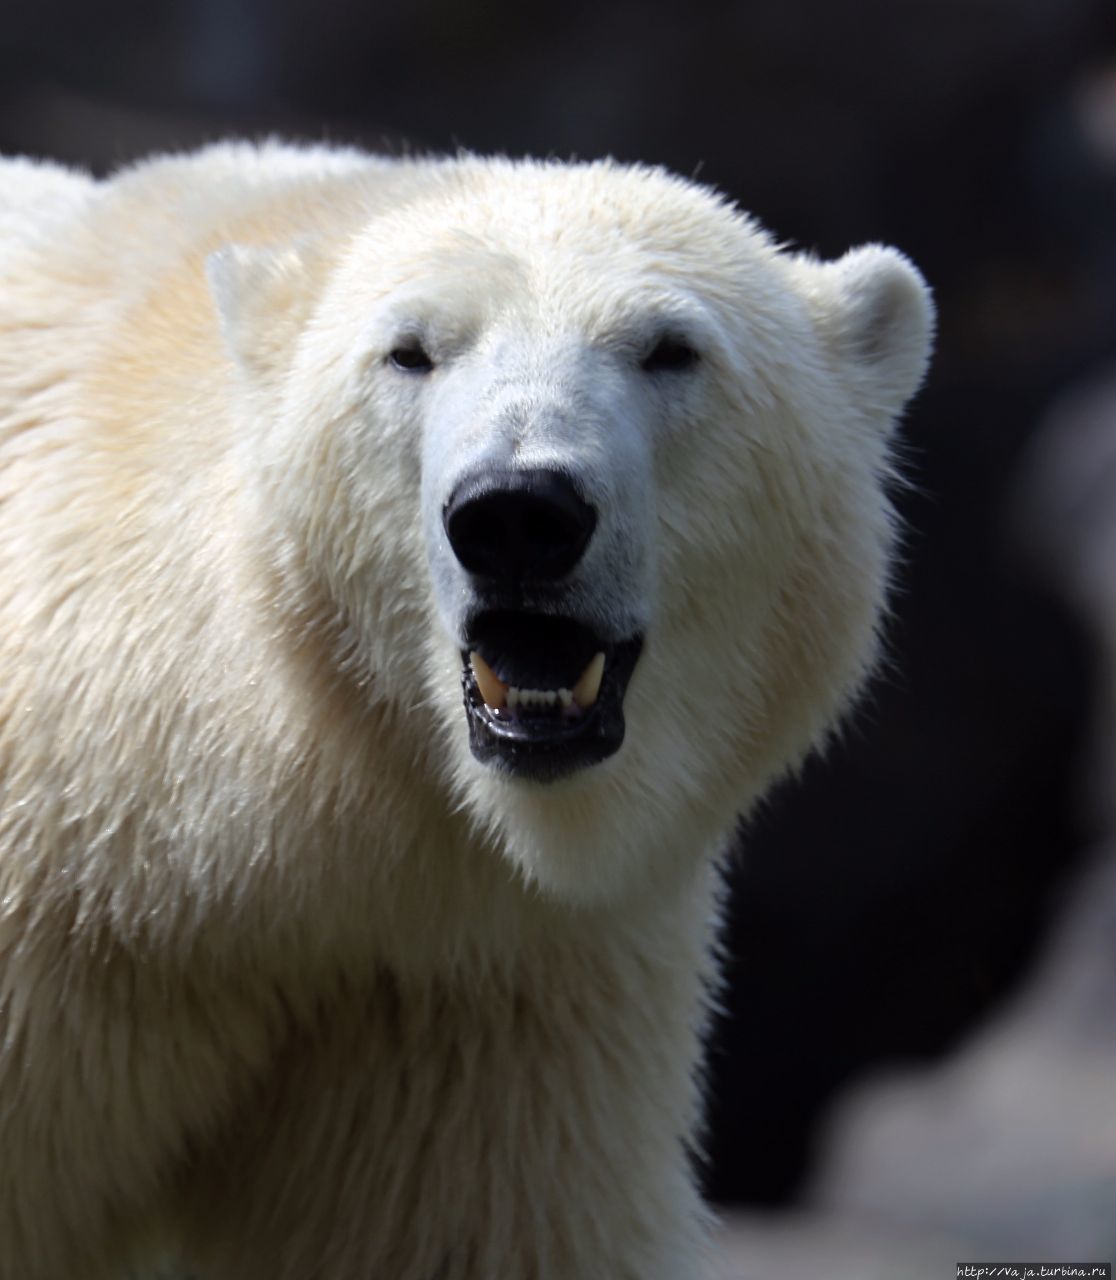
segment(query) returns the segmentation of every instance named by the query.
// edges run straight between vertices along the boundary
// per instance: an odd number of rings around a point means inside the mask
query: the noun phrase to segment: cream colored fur
[[[893,250],[864,249],[830,266],[780,252],[762,231],[704,190],[649,169],[457,160],[407,162],[276,146],[226,146],[140,165],[105,183],[17,160],[0,167],[0,1280],[97,1280],[174,1255],[205,1280],[687,1280],[702,1275],[705,1223],[685,1154],[698,1126],[697,1067],[716,910],[713,861],[741,811],[825,734],[871,669],[891,547],[887,435],[927,361],[931,309],[917,273]],[[581,603],[603,619],[638,618],[647,642],[626,699],[627,741],[612,759],[552,784],[516,780],[478,765],[468,751],[453,593],[423,501],[510,413],[539,457],[576,445],[620,495],[638,471],[643,499],[620,505],[609,534],[631,550],[631,573],[578,577]],[[632,354],[649,317],[666,313],[688,326],[701,357],[691,374],[650,384]],[[408,380],[384,360],[400,325],[421,322],[439,357],[430,378]]]

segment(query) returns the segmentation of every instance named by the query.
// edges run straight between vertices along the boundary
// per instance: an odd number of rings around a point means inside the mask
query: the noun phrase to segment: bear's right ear
[[[315,242],[304,241],[285,247],[228,245],[210,254],[205,264],[211,293],[216,304],[222,335],[230,354],[247,373],[261,378],[289,364],[291,350],[311,311],[324,270],[324,252]]]

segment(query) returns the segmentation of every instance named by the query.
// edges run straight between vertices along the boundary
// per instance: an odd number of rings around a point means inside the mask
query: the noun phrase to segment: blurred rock
[[[940,1069],[864,1088],[844,1103],[831,1130],[828,1154],[809,1200],[829,1213],[886,1223],[894,1230],[941,1231],[973,1240],[981,1256],[1045,1259],[1109,1259],[1116,1250],[1116,850],[1108,849],[1074,894],[1039,975],[1016,1005]]]
[[[1026,546],[1050,579],[1055,581],[1092,633],[1099,656],[1099,680],[1093,699],[1092,740],[1082,786],[1082,804],[1091,829],[1116,837],[1116,368],[1068,391],[1058,400],[1031,445],[1015,505],[1014,521]]]
[[[770,1217],[742,1214],[727,1218],[720,1235],[720,1257],[714,1280],[848,1280],[940,1280],[954,1275],[955,1262],[976,1258],[971,1245],[960,1240],[901,1231],[847,1216],[802,1213]]]

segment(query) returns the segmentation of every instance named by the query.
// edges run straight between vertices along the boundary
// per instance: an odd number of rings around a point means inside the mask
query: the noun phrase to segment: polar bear
[[[0,166],[0,1278],[106,1280],[171,1257],[204,1280],[692,1280],[703,1273],[707,1224],[689,1167],[699,1125],[698,1068],[717,910],[715,861],[740,813],[827,734],[872,669],[895,525],[886,495],[891,427],[927,365],[932,307],[917,271],[895,250],[868,246],[829,264],[786,251],[720,196],[654,168],[473,159],[395,161],[270,143],[150,160],[104,182],[23,161]]]

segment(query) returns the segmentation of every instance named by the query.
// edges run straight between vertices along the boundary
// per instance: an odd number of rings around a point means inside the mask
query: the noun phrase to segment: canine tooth
[[[572,699],[583,709],[587,709],[595,704],[598,696],[605,664],[605,656],[603,652],[598,652],[591,660],[579,678],[572,691]]]
[[[506,705],[509,689],[495,674],[478,652],[474,651],[470,653],[470,664],[479,690],[486,705],[493,709],[499,709]]]

